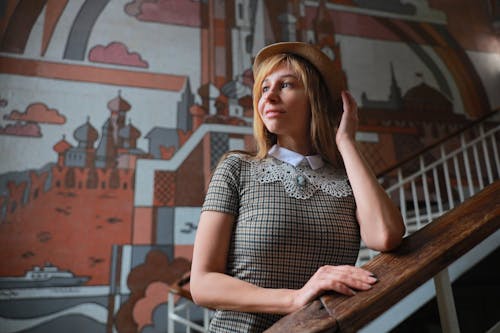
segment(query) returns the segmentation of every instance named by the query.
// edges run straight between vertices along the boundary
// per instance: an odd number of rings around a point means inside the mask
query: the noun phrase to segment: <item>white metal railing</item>
[[[398,203],[406,226],[407,235],[416,231],[492,183],[500,178],[500,160],[498,147],[500,140],[500,123],[486,125],[484,120],[469,129],[462,131],[428,150],[402,165],[379,181],[386,186],[386,191],[393,200]],[[441,323],[442,330],[446,333],[455,333],[460,332],[449,275],[448,267],[433,278]],[[362,244],[357,265],[363,265],[379,253],[371,250]]]
[[[379,180],[384,186],[389,196],[398,204],[406,226],[407,234],[411,234],[481,190],[486,186],[500,178],[500,158],[499,154],[500,136],[500,124],[480,122],[475,126],[462,132],[401,166]],[[357,265],[363,265],[379,253],[371,250],[362,245]]]
[[[190,299],[182,298],[176,304],[175,299],[176,294],[175,291],[170,290],[168,296],[168,320],[167,333],[175,333],[176,323],[183,325],[185,329],[184,332],[188,333],[197,332],[204,333],[208,332],[208,326],[212,315],[212,311],[206,308],[202,308],[195,305]],[[192,311],[195,309],[202,312],[201,316],[199,314],[193,316]]]

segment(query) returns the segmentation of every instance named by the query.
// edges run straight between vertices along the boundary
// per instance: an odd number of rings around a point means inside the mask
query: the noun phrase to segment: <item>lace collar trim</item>
[[[326,164],[321,168],[316,170],[312,170],[308,163],[304,160],[295,167],[272,157],[269,157],[262,160],[248,160],[251,164],[251,171],[253,179],[261,183],[270,183],[280,181],[283,185],[287,194],[291,197],[299,199],[307,199],[313,196],[316,191],[320,190],[334,197],[345,197],[352,194],[352,190],[345,173]]]

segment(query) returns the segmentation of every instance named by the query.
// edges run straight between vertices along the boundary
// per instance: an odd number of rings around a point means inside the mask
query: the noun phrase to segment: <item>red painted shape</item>
[[[143,60],[140,54],[136,52],[129,52],[127,46],[122,43],[118,42],[112,42],[106,46],[98,45],[92,48],[89,53],[89,60],[92,62],[106,63],[111,64],[129,66],[148,68],[149,66],[147,62]]]

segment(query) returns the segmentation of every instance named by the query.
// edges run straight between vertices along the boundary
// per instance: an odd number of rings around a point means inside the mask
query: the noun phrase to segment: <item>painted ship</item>
[[[75,276],[71,271],[65,270],[61,270],[57,267],[47,262],[44,267],[34,266],[32,270],[27,271],[24,276],[14,277],[0,277],[0,289],[36,288],[45,287],[55,287],[78,286],[82,285],[90,279],[86,276]]]

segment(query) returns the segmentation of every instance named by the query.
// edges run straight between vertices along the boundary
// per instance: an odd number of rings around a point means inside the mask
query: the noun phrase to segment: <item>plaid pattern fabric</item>
[[[256,181],[251,172],[251,163],[242,156],[233,154],[221,162],[214,172],[202,210],[208,210],[228,213],[235,216],[235,220],[227,265],[227,274],[264,288],[281,288],[300,289],[320,266],[327,265],[354,265],[359,251],[360,239],[359,226],[355,217],[355,203],[353,195],[337,197],[318,191],[309,199],[296,199],[286,193],[281,182],[263,183]],[[219,310],[215,313],[209,332],[262,332],[279,319],[280,315],[253,313],[247,313]]]

